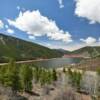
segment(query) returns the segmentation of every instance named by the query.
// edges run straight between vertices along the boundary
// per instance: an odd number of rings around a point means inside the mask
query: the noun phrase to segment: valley
[[[69,51],[58,49],[52,49],[33,43],[13,37],[8,36],[0,34],[0,90],[1,96],[0,94],[0,99],[3,98],[6,100],[47,100],[49,97],[49,100],[69,100],[69,98],[71,98],[70,100],[91,100],[94,98],[100,98],[99,95],[99,81],[100,65],[100,47],[84,47],[74,51]],[[12,44],[14,43],[15,45]],[[87,81],[92,81],[90,82]]]

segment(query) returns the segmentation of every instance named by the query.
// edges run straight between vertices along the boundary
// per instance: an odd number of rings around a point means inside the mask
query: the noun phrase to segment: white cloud
[[[60,8],[64,8],[63,0],[58,0],[59,6]]]
[[[99,41],[100,43],[100,39],[99,37]]]
[[[61,43],[57,42],[58,43],[45,43],[39,44],[47,47],[48,47],[52,49],[62,49],[71,51],[76,50],[80,48],[87,46],[86,45],[82,43],[77,43],[69,44],[63,43],[65,44]]]
[[[35,37],[30,35],[28,37],[30,38],[28,39],[35,40]]]
[[[92,37],[89,37],[85,39],[80,39],[80,40],[88,45],[92,45],[98,41],[96,39]]]
[[[46,46],[50,48],[53,46],[49,43],[46,43],[45,47]]]
[[[17,6],[17,9],[20,10],[20,6]]]
[[[22,31],[23,31],[32,36],[36,37],[47,36],[49,39],[54,40],[60,40],[64,42],[72,42],[72,37],[70,33],[68,32],[64,32],[63,30],[59,29],[59,28],[55,22],[55,21],[52,20],[47,18],[48,17],[46,17],[42,15],[41,14],[38,10],[34,11],[30,12],[32,11],[26,11],[22,13],[21,11],[19,15],[15,20],[12,20],[8,19],[8,23],[13,26],[17,28]]]
[[[18,11],[25,11],[25,8],[20,8],[22,7],[18,6],[16,7]]]
[[[76,4],[75,14],[79,17],[82,17],[88,19],[90,22],[90,24],[93,24],[97,22],[100,23],[100,0],[75,0]]]
[[[7,29],[7,33],[12,34],[14,34],[14,30],[11,29]]]
[[[2,20],[0,20],[0,28],[1,30],[4,26],[4,22],[3,24]]]
[[[5,28],[8,29],[10,27],[7,25],[5,25]]]
[[[96,41],[96,42],[92,44],[88,44],[84,42],[80,42],[76,43],[78,42],[74,43],[76,42],[69,44],[63,43],[65,44],[61,43],[56,42],[58,43],[46,43],[42,44],[44,43],[40,44],[48,47],[52,49],[63,49],[71,51],[73,51],[87,46],[92,46],[90,47],[95,46],[100,46],[100,42]]]

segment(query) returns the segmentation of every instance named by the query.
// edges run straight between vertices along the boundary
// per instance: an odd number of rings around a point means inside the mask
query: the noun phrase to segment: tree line
[[[26,64],[17,65],[14,60],[10,60],[8,64],[9,65],[1,66],[0,67],[0,85],[1,85],[5,87],[10,87],[12,89],[13,93],[22,92],[31,91],[33,87],[33,81],[34,79],[35,83],[40,83],[41,85],[42,86],[46,84],[51,84],[52,82],[57,80],[57,75],[55,69],[52,70],[39,67],[35,66],[31,65],[33,66],[25,65]]]

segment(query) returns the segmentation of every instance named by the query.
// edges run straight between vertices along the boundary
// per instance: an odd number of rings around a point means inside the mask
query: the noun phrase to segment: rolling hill
[[[43,46],[39,45],[35,43],[33,43],[26,41],[13,37],[4,35],[0,33],[0,62],[7,62],[9,58],[13,58],[18,61],[21,60],[28,60],[33,59],[48,58],[61,57],[62,55],[61,53],[56,51]]]
[[[88,57],[95,57],[100,56],[100,46],[93,46],[95,47],[91,46],[86,46],[88,47],[84,47],[69,53],[74,54],[81,54]]]
[[[73,51],[69,51],[61,49],[55,49],[53,50],[60,52],[63,56],[64,54],[67,55],[82,55],[86,57],[100,57],[100,46],[87,46]]]
[[[53,50],[62,54],[62,56],[65,54],[70,54],[71,52],[67,50],[61,49],[53,49]]]
[[[10,59],[8,58],[13,58],[17,61],[24,60],[39,59],[43,58],[47,59],[45,58],[52,58],[61,57],[65,54],[69,54],[67,55],[74,54],[81,54],[88,57],[95,57],[99,56],[100,58],[100,47],[91,47],[87,46],[89,47],[84,47],[77,50],[71,52],[66,50],[60,49],[50,49],[48,48],[35,43],[23,40],[10,36],[5,35],[0,33],[0,62],[6,62]]]

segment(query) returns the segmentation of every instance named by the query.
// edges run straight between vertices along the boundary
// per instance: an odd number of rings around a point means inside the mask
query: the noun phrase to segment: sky
[[[70,50],[70,51],[78,49],[82,47],[89,46],[100,46],[100,0],[0,0],[0,33],[1,33],[12,36],[29,41],[34,42],[47,47],[57,49],[61,49]]]

